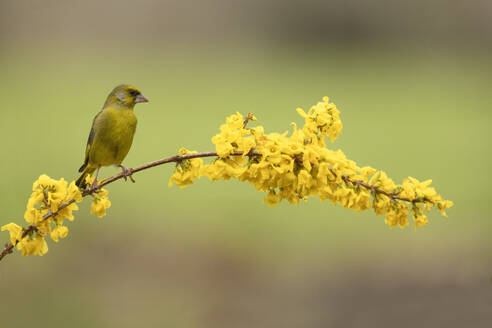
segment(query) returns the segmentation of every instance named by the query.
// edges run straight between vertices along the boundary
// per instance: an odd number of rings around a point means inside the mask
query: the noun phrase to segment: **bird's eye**
[[[135,90],[131,90],[129,91],[130,95],[135,96],[136,96],[140,93],[139,92]]]

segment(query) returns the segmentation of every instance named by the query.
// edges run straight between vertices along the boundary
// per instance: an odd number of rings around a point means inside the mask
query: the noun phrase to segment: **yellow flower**
[[[1,227],[1,231],[9,231],[11,244],[15,246],[18,240],[19,242],[22,238],[23,228],[14,223],[10,223]]]
[[[299,108],[296,108],[297,113],[302,117],[304,118],[308,118],[308,116],[303,109],[298,107]]]
[[[57,221],[60,223],[62,223],[65,218],[71,221],[73,221],[74,220],[73,211],[77,211],[79,208],[77,204],[75,203],[73,203],[67,206],[62,209],[58,210],[58,212],[56,216]]]
[[[55,183],[55,180],[50,178],[50,177],[45,174],[42,174],[33,184],[32,190],[35,191],[40,185],[43,189],[44,188],[48,187]]]
[[[27,236],[25,237],[17,244],[17,248],[22,251],[22,255],[24,256],[31,255],[37,255],[42,256],[47,253],[48,249],[47,243],[46,242],[43,236],[39,235],[37,237],[31,238]]]
[[[69,186],[67,196],[65,200],[66,201],[73,199],[78,203],[82,201],[83,199],[82,193],[81,193],[79,188],[76,186],[75,181],[72,181]]]
[[[403,198],[406,198],[410,200],[414,200],[416,195],[416,191],[414,186],[410,181],[410,179],[404,179],[402,184],[402,188],[403,190],[400,194],[399,196]]]
[[[184,188],[186,185],[193,184],[195,179],[199,178],[201,176],[201,172],[203,165],[203,159],[199,158],[190,159],[184,160],[178,163],[176,169],[174,173],[171,177],[169,181],[169,186],[172,186],[175,182],[179,187]],[[183,155],[196,153],[196,151],[190,151],[185,148],[182,148],[178,151],[178,155]]]
[[[266,196],[264,200],[264,203],[266,203],[270,206],[272,207],[276,205],[277,205],[277,197],[274,190],[270,190],[268,194]]]
[[[380,197],[373,201],[373,208],[377,216],[385,213],[387,213],[388,210],[390,205],[390,201],[387,197],[381,196]]]
[[[59,238],[65,238],[68,234],[68,229],[66,226],[58,225],[51,231],[50,236],[55,242],[59,242]]]
[[[108,198],[107,199],[108,194],[107,190],[103,189],[101,189],[95,196],[93,201],[91,205],[91,215],[96,215],[100,218],[104,217],[106,214],[106,210],[111,207],[111,203]]]
[[[44,194],[42,189],[37,189],[33,191],[30,197],[26,206],[26,208],[27,210],[34,209],[36,205],[37,205],[43,202],[44,198]]]
[[[35,208],[31,208],[31,209],[28,208],[25,213],[24,216],[25,219],[28,223],[36,225],[37,224],[43,221],[43,216],[40,210]]]
[[[428,223],[428,219],[426,215],[422,214],[420,214],[414,218],[415,227],[416,231],[418,227],[427,225]]]
[[[33,194],[29,203],[28,201],[28,207],[31,207],[38,203],[42,200],[50,207],[52,212],[56,212],[58,208],[64,200],[67,193],[67,183],[64,179],[56,180],[49,177],[43,174],[33,184]]]
[[[36,227],[38,233],[44,236],[45,235],[51,232],[51,225],[52,219],[47,219],[37,224]]]
[[[105,199],[96,199],[92,202],[91,207],[91,213],[92,215],[96,215],[100,218],[104,217],[106,214],[106,210],[111,206],[111,202],[109,200]]]

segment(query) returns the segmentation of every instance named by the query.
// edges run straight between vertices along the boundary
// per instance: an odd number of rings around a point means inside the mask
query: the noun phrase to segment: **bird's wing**
[[[88,139],[85,154],[84,164],[79,168],[79,172],[81,172],[87,167],[89,159],[89,155],[91,147],[95,134],[94,126],[96,121],[98,117],[102,112],[102,111],[95,115],[90,132]]]

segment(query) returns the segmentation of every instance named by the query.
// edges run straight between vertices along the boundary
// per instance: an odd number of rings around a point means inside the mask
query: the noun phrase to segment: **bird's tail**
[[[85,189],[87,186],[86,179],[87,175],[91,175],[95,170],[95,168],[88,166],[86,166],[83,170],[83,171],[79,178],[77,179],[76,184],[80,189]]]

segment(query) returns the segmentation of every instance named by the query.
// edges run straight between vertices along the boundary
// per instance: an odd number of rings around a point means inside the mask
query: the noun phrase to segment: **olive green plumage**
[[[138,89],[130,85],[123,84],[116,87],[109,95],[101,111],[95,116],[89,136],[86,149],[84,163],[78,171],[82,173],[75,184],[81,188],[86,188],[86,176],[91,174],[102,166],[116,165],[120,166],[130,149],[137,124],[137,120],[133,110],[136,103],[148,101],[141,93]],[[95,182],[97,184],[97,173]]]

